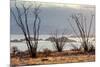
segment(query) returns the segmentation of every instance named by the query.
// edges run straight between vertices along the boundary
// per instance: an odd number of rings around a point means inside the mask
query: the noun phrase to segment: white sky
[[[79,0],[75,0],[73,1],[73,0],[70,1],[68,0],[17,0],[17,1],[40,1],[36,3],[42,2],[42,7],[53,7],[54,6],[55,7],[55,6],[58,6],[58,7],[64,7],[65,6],[65,7],[74,8],[74,9],[86,8],[89,7],[91,9],[92,8],[94,9],[93,7],[96,7],[94,6],[94,3],[92,3],[93,0],[91,0],[91,2],[89,2],[89,4],[86,3],[84,1],[83,4],[86,4],[87,6],[84,5],[84,6],[81,5],[81,2],[79,2],[79,3],[77,2],[77,3],[74,3]],[[12,0],[11,4],[13,6],[14,3],[14,0]],[[88,6],[88,5],[91,5],[91,6]],[[57,4],[55,4],[56,2]],[[33,2],[33,3],[35,3]],[[46,2],[48,2],[46,3]],[[28,5],[28,3],[27,4]],[[71,1],[72,1],[72,2]],[[73,3],[72,2],[73,2]],[[29,4],[30,4],[30,3]],[[64,4],[65,3],[65,4]],[[92,6],[93,5],[93,6]]]
[[[41,1],[41,2],[56,2],[56,3],[74,3],[74,4],[88,4],[88,5],[95,5],[95,0],[23,0],[23,1]],[[18,1],[18,0],[17,0]],[[19,1],[20,1],[20,0]]]

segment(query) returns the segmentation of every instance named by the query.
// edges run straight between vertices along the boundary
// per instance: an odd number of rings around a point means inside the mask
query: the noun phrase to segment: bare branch
[[[75,14],[71,16],[73,17],[71,18],[75,21],[78,31],[79,29],[80,36],[82,40],[82,45],[84,49],[84,51],[88,51],[89,49],[88,44],[89,44],[88,40],[89,42],[89,38],[92,25],[93,21],[93,16],[95,15],[91,15],[91,18],[90,23],[88,28],[87,29],[86,18],[83,14],[77,14],[79,15]],[[75,33],[74,26],[73,28],[72,24],[70,24],[74,31]],[[76,32],[76,34],[77,34],[77,33]]]
[[[33,26],[34,34],[33,32],[34,36],[34,43],[33,43],[31,38],[30,33],[28,22],[28,15],[30,12],[29,11],[32,5],[30,5],[27,7],[23,4],[21,4],[23,11],[22,13],[20,7],[17,6],[16,3],[15,1],[15,8],[17,12],[17,16],[11,8],[11,13],[12,13],[16,22],[21,29],[24,35],[26,42],[26,44],[28,48],[30,55],[32,58],[36,57],[36,54],[38,42],[39,35],[40,25],[41,21],[39,15],[38,16],[39,12],[38,12],[40,7],[35,7],[34,10],[35,10],[34,14],[35,18],[34,23],[34,28]],[[22,17],[22,15],[24,17],[24,21]],[[32,13],[32,12],[31,11],[31,13]],[[24,23],[25,23],[25,24],[24,25]]]

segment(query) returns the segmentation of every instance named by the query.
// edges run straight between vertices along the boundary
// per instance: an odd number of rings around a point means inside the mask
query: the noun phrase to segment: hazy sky
[[[60,31],[58,32],[62,32],[64,31],[68,34],[73,34],[72,28],[70,27],[68,19],[71,19],[70,17],[72,14],[81,13],[85,15],[87,19],[87,27],[89,24],[91,14],[95,14],[95,6],[91,5],[92,6],[88,5],[76,5],[70,4],[54,3],[42,3],[38,2],[37,4],[41,4],[40,10],[41,10],[40,14],[39,15],[41,19],[41,21],[40,34],[49,34],[51,32],[56,30],[56,29]],[[21,30],[16,23],[11,13],[11,29],[10,27],[11,31],[11,34],[22,34],[22,31]],[[32,20],[35,18],[30,16],[28,18],[31,34],[32,32],[32,28],[33,24]],[[14,5],[14,1],[11,1],[11,9],[16,12]],[[26,2],[26,7],[31,4],[33,4],[33,8],[30,9],[33,9],[34,7],[34,2],[28,3],[30,2]],[[93,33],[95,29],[94,28],[95,24],[93,23],[95,23],[93,19],[93,22],[92,31]],[[18,4],[17,4],[20,8],[21,9],[22,9],[20,4],[23,2],[18,2]],[[70,21],[75,28],[76,28],[75,25],[75,23],[71,20]]]

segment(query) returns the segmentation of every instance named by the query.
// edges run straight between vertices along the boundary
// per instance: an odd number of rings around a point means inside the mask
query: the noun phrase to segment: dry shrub
[[[45,57],[49,56],[51,54],[51,50],[50,50],[47,48],[46,47],[43,51],[43,52],[45,55]]]
[[[87,48],[87,52],[90,53],[95,53],[95,47],[92,43],[88,43],[87,46],[85,46],[81,45],[80,49],[83,53]]]
[[[17,47],[13,46],[11,49],[11,53],[12,51],[11,56],[11,57],[15,57],[19,51]]]

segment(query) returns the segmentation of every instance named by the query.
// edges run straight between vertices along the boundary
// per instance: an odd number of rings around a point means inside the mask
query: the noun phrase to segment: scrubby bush
[[[59,35],[58,30],[57,30],[53,33],[51,33],[51,34],[53,38],[51,42],[53,43],[53,47],[59,52],[62,52],[66,42],[66,37],[65,39],[64,34],[63,32],[59,38]]]
[[[17,47],[13,46],[11,49],[12,54],[11,52],[12,56],[16,56],[18,52],[19,51]]]
[[[49,56],[51,52],[52,51],[47,48],[46,47],[43,51],[45,55],[45,57]]]
[[[90,45],[88,49],[88,52],[92,52],[95,53],[95,46],[94,45]]]
[[[81,45],[80,50],[83,52],[91,52],[95,53],[95,46],[91,43],[89,43],[85,45]]]

